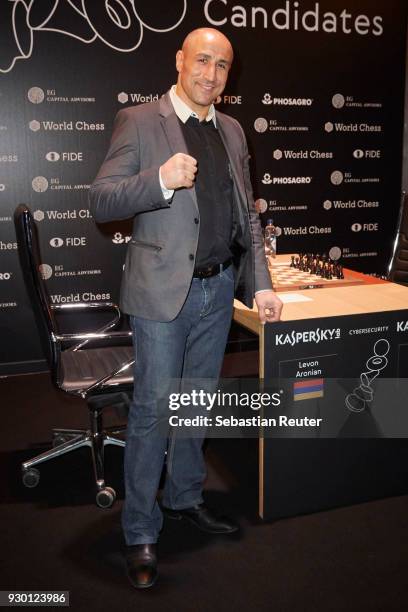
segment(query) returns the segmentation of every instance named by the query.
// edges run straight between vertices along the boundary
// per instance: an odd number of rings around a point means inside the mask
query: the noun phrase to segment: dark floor
[[[85,423],[87,414],[81,401],[64,397],[52,388],[46,375],[38,374],[1,379],[2,415],[1,454],[1,501],[0,505],[1,551],[0,590],[70,590],[71,609],[103,611],[116,609],[145,611],[174,610],[178,612],[243,611],[252,610],[284,612],[355,611],[399,611],[408,609],[408,497],[404,496],[263,524],[257,518],[257,440],[211,440],[207,449],[209,471],[206,492],[210,505],[232,511],[242,524],[240,536],[210,537],[181,522],[166,523],[160,542],[160,579],[153,589],[140,592],[132,589],[124,576],[120,514],[123,496],[121,449],[111,449],[107,454],[108,481],[118,490],[119,499],[111,510],[101,510],[95,506],[90,460],[85,449],[41,467],[41,481],[36,489],[25,489],[20,482],[19,462],[47,447],[52,426],[79,427]],[[111,413],[106,420],[115,423],[117,417]]]

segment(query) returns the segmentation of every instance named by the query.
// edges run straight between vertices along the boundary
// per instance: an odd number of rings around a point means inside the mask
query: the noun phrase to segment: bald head
[[[192,110],[197,113],[200,118],[205,118],[211,105],[224,90],[233,58],[233,51],[231,43],[225,35],[213,28],[199,28],[188,34],[183,43],[182,49],[177,52],[176,59],[176,67],[178,72],[177,93]]]
[[[189,33],[183,41],[182,50],[185,53],[189,51],[198,41],[207,41],[210,43],[217,43],[225,46],[225,49],[228,49],[231,57],[231,63],[233,58],[233,49],[231,44],[228,38],[221,32],[213,28],[198,28]]]

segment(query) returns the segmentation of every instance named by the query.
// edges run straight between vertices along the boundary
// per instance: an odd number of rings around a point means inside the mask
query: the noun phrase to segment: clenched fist
[[[197,171],[197,160],[186,154],[182,153],[178,153],[173,156],[164,164],[160,167],[161,179],[166,189],[173,190],[183,188],[191,188],[194,183],[195,175]]]

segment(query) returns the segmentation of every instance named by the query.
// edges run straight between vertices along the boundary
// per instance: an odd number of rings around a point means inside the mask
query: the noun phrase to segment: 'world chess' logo
[[[329,133],[333,131],[334,127],[333,123],[329,122],[326,122],[324,126],[325,131]]]
[[[117,97],[118,101],[123,104],[127,103],[129,99],[129,98],[128,94],[124,92],[120,92]]]
[[[330,210],[332,207],[332,202],[329,200],[325,200],[323,203],[323,208],[326,210]]]
[[[41,126],[40,122],[36,120],[33,120],[29,122],[29,129],[34,132],[40,130]]]
[[[43,221],[45,217],[44,212],[40,210],[36,210],[35,212],[34,210],[33,216],[35,220],[35,221],[39,222]]]
[[[283,155],[282,151],[278,149],[277,149],[273,152],[273,156],[275,160],[279,160],[282,159]]]

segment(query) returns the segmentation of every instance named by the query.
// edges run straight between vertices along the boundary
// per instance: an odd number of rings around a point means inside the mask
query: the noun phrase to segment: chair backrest
[[[397,233],[395,240],[393,252],[389,266],[388,273],[389,280],[399,283],[408,284],[408,194],[404,194],[401,205],[400,213],[398,222]]]
[[[58,332],[55,318],[51,309],[48,293],[40,270],[41,258],[36,224],[29,209],[26,205],[21,204],[15,209],[14,219],[20,264],[26,289],[34,315],[42,347],[54,381],[57,380],[59,359],[59,343],[55,340],[55,336]]]

